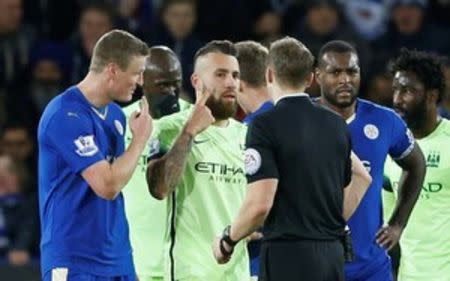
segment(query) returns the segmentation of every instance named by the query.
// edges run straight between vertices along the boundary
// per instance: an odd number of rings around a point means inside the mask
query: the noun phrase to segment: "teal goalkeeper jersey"
[[[136,169],[132,177],[123,191],[125,202],[125,209],[130,231],[130,239],[133,251],[133,259],[138,277],[163,277],[164,273],[163,253],[164,245],[164,237],[166,229],[167,204],[167,200],[160,201],[153,198],[150,194],[148,190],[145,176],[147,164],[147,160],[150,152],[150,145],[143,152]],[[127,124],[130,116],[133,111],[139,110],[139,102],[136,102],[123,109],[127,119]],[[180,99],[179,101],[181,110],[187,109],[192,105]],[[129,146],[131,139],[131,131],[127,125],[126,137],[126,145]]]
[[[423,139],[417,140],[426,158],[427,171],[421,193],[402,236],[400,243],[402,253],[400,262],[399,281],[417,281],[421,280],[434,281],[450,281],[450,145],[450,121],[443,119],[436,129],[429,135]],[[398,181],[402,170],[392,161],[386,161],[385,172],[391,180],[395,197],[398,191]]]
[[[224,227],[232,222],[236,216],[244,198],[247,184],[243,169],[244,165],[243,153],[246,127],[231,118],[227,127],[219,127],[212,125],[195,137],[185,170],[173,194],[168,197],[169,211],[166,235],[165,261],[166,267],[165,280],[177,280],[185,278],[196,280],[232,281],[241,280],[246,281],[250,279],[248,255],[243,241],[238,244],[230,262],[225,265],[218,265],[213,256],[211,245],[215,236],[220,235]],[[157,123],[157,132],[153,135],[152,146],[153,154],[159,154],[168,151],[176,139],[189,116],[189,110],[161,118]]]

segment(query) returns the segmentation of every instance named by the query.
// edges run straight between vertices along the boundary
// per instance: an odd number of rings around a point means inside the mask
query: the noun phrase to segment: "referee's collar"
[[[289,93],[291,94],[286,94],[280,97],[274,101],[274,105],[277,105],[279,101],[286,98],[297,97],[307,97],[308,99],[309,95],[305,93]]]

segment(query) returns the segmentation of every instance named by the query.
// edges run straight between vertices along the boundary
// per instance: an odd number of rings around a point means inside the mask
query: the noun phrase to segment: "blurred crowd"
[[[194,54],[203,44],[212,39],[228,39],[235,42],[250,39],[259,41],[267,45],[273,40],[289,35],[302,41],[315,55],[325,42],[336,39],[346,40],[355,46],[361,59],[362,75],[362,88],[360,96],[390,107],[392,102],[391,79],[388,69],[389,61],[404,47],[437,53],[445,57],[450,56],[450,1],[442,0],[229,0],[37,0],[0,0],[0,261],[16,264],[28,263],[37,257],[39,225],[36,190],[36,165],[35,134],[40,115],[50,99],[66,87],[81,80],[87,72],[94,45],[103,34],[114,28],[121,28],[129,31],[147,42],[149,46],[165,45],[173,49],[182,62],[183,80],[183,97],[193,102],[194,96],[190,81]],[[450,117],[450,89],[448,87],[440,109],[443,116]],[[450,85],[450,63],[446,61],[447,85]],[[313,96],[319,94],[317,85],[313,85],[308,91]]]

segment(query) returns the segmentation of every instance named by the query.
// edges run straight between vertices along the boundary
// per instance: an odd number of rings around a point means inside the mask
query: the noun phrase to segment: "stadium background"
[[[360,96],[387,106],[392,104],[391,78],[388,68],[389,60],[396,56],[402,47],[433,52],[448,58],[450,54],[450,0],[444,0],[219,0],[0,0],[0,280],[39,280],[39,223],[37,203],[36,166],[36,140],[35,133],[40,115],[47,102],[64,88],[81,80],[87,72],[93,47],[100,36],[113,28],[125,29],[146,41],[150,45],[166,45],[173,49],[182,62],[184,82],[183,98],[192,101],[194,94],[189,82],[194,52],[210,39],[228,39],[234,42],[251,39],[267,45],[275,39],[288,35],[299,39],[316,55],[320,47],[329,40],[340,39],[351,42],[357,49],[361,60],[362,74],[362,86]],[[446,61],[446,78],[448,86],[440,109],[443,116],[448,118],[450,109],[450,62]],[[318,95],[318,88],[314,85],[307,91],[312,95]],[[241,112],[236,118],[243,117]]]

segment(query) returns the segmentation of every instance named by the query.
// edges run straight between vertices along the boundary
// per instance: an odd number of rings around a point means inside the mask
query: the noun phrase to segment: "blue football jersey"
[[[41,223],[41,260],[42,274],[55,267],[66,267],[72,270],[103,276],[114,276],[134,273],[128,229],[124,208],[124,201],[122,193],[113,200],[106,200],[98,197],[80,174],[94,163],[104,160],[111,162],[124,152],[125,117],[118,105],[111,103],[106,106],[103,113],[93,107],[76,87],[72,87],[52,100],[46,108],[41,118],[38,129],[39,157],[39,199]]]
[[[414,147],[414,138],[404,122],[393,110],[387,108],[362,99],[357,99],[356,110],[355,115],[347,121],[351,134],[352,147],[354,152],[361,160],[369,172],[372,178],[372,183],[357,209],[348,222],[352,233],[353,246],[355,257],[354,262],[346,264],[346,272],[347,278],[361,272],[377,266],[384,263],[388,258],[386,250],[377,245],[376,240],[376,233],[383,224],[381,191],[383,180],[383,172],[385,160],[388,154],[395,159],[400,159],[408,155]]]

